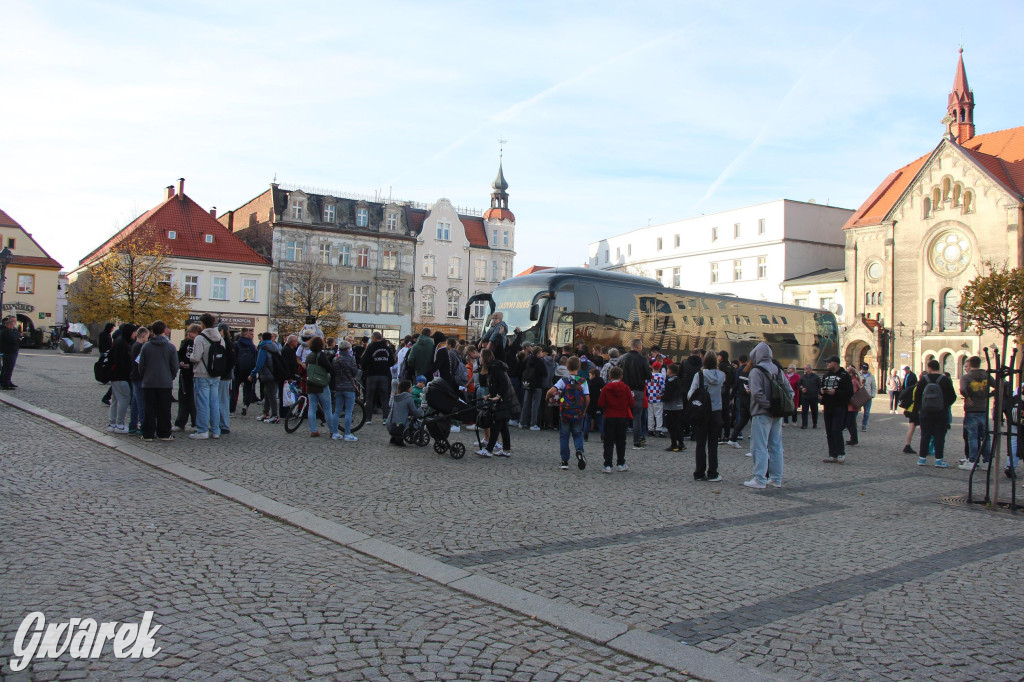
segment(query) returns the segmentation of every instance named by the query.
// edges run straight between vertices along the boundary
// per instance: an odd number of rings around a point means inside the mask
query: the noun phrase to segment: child
[[[386,426],[391,438],[389,442],[393,445],[404,447],[403,435],[410,417],[423,417],[423,411],[415,405],[412,393],[412,383],[407,379],[399,381],[398,391],[394,397],[393,407],[386,422]]]
[[[412,394],[415,406],[421,409],[423,391],[426,384],[426,380],[425,376],[421,375],[417,377],[415,386],[412,390]]]
[[[665,451],[680,452],[686,450],[683,425],[685,409],[685,399],[686,389],[678,375],[679,365],[673,364],[667,366],[667,375],[664,392],[662,396],[663,401],[664,421],[671,438],[671,444]]]
[[[600,369],[596,367],[592,367],[589,372],[589,382],[590,400],[584,427],[584,440],[588,440],[590,431],[592,426],[603,438],[604,431],[603,424],[603,413],[598,404],[601,391],[605,384],[600,375]]]
[[[646,396],[649,407],[648,429],[652,436],[664,436],[663,429],[664,425],[662,396],[665,386],[665,376],[662,372],[662,364],[657,361],[652,364],[652,376],[646,383]]]
[[[625,460],[626,429],[632,420],[633,395],[629,387],[622,382],[622,369],[616,366],[609,371],[610,382],[603,387],[598,403],[604,414],[604,473],[612,473],[612,448],[614,447],[617,453],[618,471],[628,470]]]

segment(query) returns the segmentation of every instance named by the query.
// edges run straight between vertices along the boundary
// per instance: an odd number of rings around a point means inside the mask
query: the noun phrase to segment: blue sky
[[[0,105],[0,206],[28,229],[67,269],[124,223],[161,200],[162,188],[185,176],[187,193],[206,208],[233,209],[278,181],[430,202],[444,196],[456,204],[486,208],[498,160],[498,138],[506,138],[504,166],[517,225],[517,271],[535,264],[580,264],[588,242],[639,227],[781,198],[819,201],[855,209],[888,172],[929,151],[938,142],[961,39],[970,84],[975,93],[978,133],[1024,124],[1021,76],[1024,2],[963,2],[305,2],[0,2],[0,79],[7,95]]]

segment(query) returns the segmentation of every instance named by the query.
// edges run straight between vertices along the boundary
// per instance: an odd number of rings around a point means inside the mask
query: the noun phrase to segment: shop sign
[[[12,302],[8,303],[3,303],[3,311],[12,310],[20,312],[34,312],[35,308],[33,305],[16,302]]]
[[[229,314],[223,314],[213,313],[218,319],[218,324],[222,323],[226,323],[233,328],[241,328],[246,327],[250,328],[255,327],[256,321],[255,317]],[[198,324],[203,313],[190,313],[187,324]]]

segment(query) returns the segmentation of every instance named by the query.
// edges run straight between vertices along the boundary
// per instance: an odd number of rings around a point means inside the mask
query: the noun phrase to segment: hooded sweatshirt
[[[410,416],[423,417],[423,410],[415,405],[413,397],[409,392],[402,392],[394,396],[393,404],[386,423],[386,427],[391,434],[394,435],[394,430],[403,429],[407,426]]]
[[[273,355],[281,356],[281,347],[275,342],[269,339],[260,342],[257,348],[257,352],[255,364],[249,375],[256,379],[269,382],[274,381],[273,370]]]
[[[179,368],[177,351],[164,334],[155,334],[141,347],[138,366],[143,388],[150,388],[171,389]]]
[[[193,365],[193,373],[195,378],[210,378],[206,363],[209,349],[212,343],[223,342],[221,334],[214,326],[203,330],[195,339],[192,352],[189,358]]]
[[[410,350],[406,358],[407,374],[414,377],[419,375],[432,376],[433,372],[433,359],[435,347],[434,341],[430,336],[420,335],[420,336]]]
[[[699,372],[703,372],[704,382],[712,401],[712,411],[720,411],[722,408],[722,393],[726,378],[725,372],[717,369],[703,369]],[[692,398],[699,388],[700,382],[700,373],[695,373],[687,397]]]
[[[750,407],[750,416],[765,415],[770,416],[771,394],[771,381],[781,370],[773,361],[773,355],[770,347],[762,341],[751,352],[750,358],[754,365],[749,374],[749,382],[751,394]],[[787,381],[783,386],[792,395],[792,389]]]

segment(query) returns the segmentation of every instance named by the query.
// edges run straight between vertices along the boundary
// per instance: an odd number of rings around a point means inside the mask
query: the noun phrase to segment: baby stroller
[[[426,387],[424,397],[428,409],[423,421],[427,434],[434,439],[434,450],[439,454],[449,453],[452,458],[459,459],[466,454],[466,445],[456,442],[451,444],[448,440],[453,420],[466,421],[473,421],[476,417],[478,405],[466,402],[459,393],[441,378],[435,378]]]
[[[403,439],[406,443],[424,447],[429,444],[431,440],[431,436],[426,427],[425,417],[412,417],[403,434]]]

